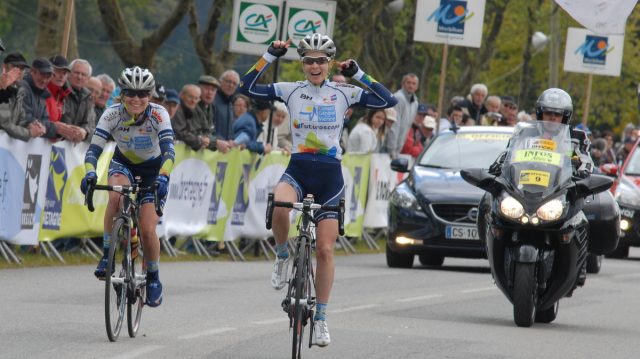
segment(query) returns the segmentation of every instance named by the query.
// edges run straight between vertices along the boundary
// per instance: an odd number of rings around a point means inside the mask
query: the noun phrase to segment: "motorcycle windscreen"
[[[511,186],[514,191],[525,198],[544,198],[556,192],[557,188],[570,180],[572,175],[571,158],[573,151],[571,142],[569,126],[561,123],[541,121],[533,122],[520,122],[516,127],[508,146],[506,159],[502,169],[502,176]]]

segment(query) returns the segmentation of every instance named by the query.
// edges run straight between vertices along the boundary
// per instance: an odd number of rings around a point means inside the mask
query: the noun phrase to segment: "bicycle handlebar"
[[[123,194],[148,193],[153,191],[154,197],[154,201],[156,214],[160,217],[162,217],[163,213],[158,197],[157,190],[158,185],[155,182],[152,186],[146,187],[141,187],[137,184],[131,185],[117,185],[113,186],[105,185],[98,185],[93,183],[89,183],[86,195],[85,196],[85,202],[90,212],[94,212],[93,195],[95,190],[101,190],[117,192]]]
[[[273,193],[269,193],[268,198],[266,220],[266,227],[269,231],[272,227],[273,208],[275,207],[292,208],[303,212],[305,204],[302,202],[288,202],[274,201]],[[315,203],[311,203],[309,207],[310,210],[323,209],[321,210],[338,212],[339,235],[344,235],[344,198],[341,198],[338,205],[322,205]]]

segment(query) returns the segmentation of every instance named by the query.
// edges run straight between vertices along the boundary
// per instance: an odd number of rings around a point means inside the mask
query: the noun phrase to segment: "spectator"
[[[615,146],[614,137],[613,133],[609,131],[605,131],[603,134],[603,138],[605,139],[606,143],[606,147],[604,153],[605,163],[616,163],[616,153],[614,148]]]
[[[240,116],[248,111],[250,104],[250,99],[246,96],[241,94],[237,94],[234,98],[233,102],[233,109],[235,118],[239,118]]]
[[[411,73],[403,75],[402,82],[402,88],[393,94],[398,101],[395,107],[397,114],[397,120],[390,129],[385,139],[385,146],[392,159],[396,158],[403,146],[407,133],[411,127],[417,112],[418,105],[418,101],[415,94],[418,89],[419,80],[416,74]]]
[[[215,128],[217,139],[226,140],[232,139],[233,135],[232,124],[234,120],[232,101],[238,87],[240,79],[239,74],[233,70],[228,70],[223,72],[220,78],[220,89],[217,91],[214,102],[215,114]]]
[[[273,150],[278,150],[283,152],[288,156],[291,152],[291,147],[279,147],[279,130],[286,121],[288,121],[288,111],[283,103],[276,101],[273,105],[272,109],[271,118],[272,123],[271,132],[271,139],[269,143]],[[267,135],[268,131],[266,127],[258,136],[257,140],[258,142],[267,143]],[[282,111],[283,106],[285,111]]]
[[[199,77],[198,84],[201,91],[201,98],[198,104],[196,111],[201,128],[208,128],[209,138],[209,142],[208,149],[215,150],[217,149],[224,153],[225,153],[230,149],[231,145],[230,141],[218,137],[216,133],[215,116],[216,116],[214,103],[220,84],[218,80],[214,77],[209,75],[203,75]]]
[[[272,148],[271,144],[269,143],[258,142],[258,138],[263,129],[263,124],[269,117],[272,107],[270,101],[254,99],[251,110],[244,114],[233,123],[234,144],[241,146],[245,146],[249,151],[260,154],[267,154],[271,152]]]
[[[531,122],[533,119],[531,115],[524,111],[520,111],[519,113],[518,111],[516,118],[517,118],[517,122],[525,121],[526,122]]]
[[[96,101],[100,98],[102,91],[102,82],[96,77],[91,77],[88,81],[86,87],[90,90],[92,99],[94,104],[94,113],[95,111]]]
[[[382,109],[368,109],[365,116],[353,129],[349,135],[348,140],[347,149],[349,153],[363,154],[374,153],[380,150],[379,145],[384,135],[386,116],[386,112]]]
[[[45,128],[45,134],[42,136],[51,139],[56,138],[56,128],[54,124],[50,122],[46,103],[46,99],[51,95],[47,90],[47,85],[51,80],[53,72],[53,67],[47,58],[35,58],[32,63],[29,74],[22,80],[18,84],[18,92],[17,96],[23,98],[23,107],[25,114],[19,125],[29,127],[33,122],[36,127],[39,124]]]
[[[95,102],[96,122],[99,120],[105,110],[108,103],[115,89],[115,83],[113,79],[107,74],[101,74],[96,77],[101,80],[102,88],[101,93],[99,97]]]
[[[59,121],[61,121],[64,111],[64,100],[73,91],[67,80],[70,70],[66,58],[61,55],[56,55],[49,60],[53,66],[53,74],[51,80],[47,85],[47,89],[51,96],[49,96],[46,100],[47,109],[49,114],[49,120],[55,128],[56,134],[60,137],[67,138],[65,137],[73,136],[74,132],[70,127]]]
[[[165,107],[168,113],[170,118],[173,118],[180,104],[180,99],[178,93],[173,89],[167,89],[166,92],[166,96]]]
[[[487,112],[483,115],[481,119],[480,124],[484,126],[493,126],[497,125],[500,120],[502,116],[500,113],[501,101],[500,97],[496,96],[488,96],[486,100],[485,105]]]
[[[461,107],[457,105],[451,105],[447,111],[448,120],[451,124],[455,124],[457,128],[463,125],[463,118],[464,113],[462,107]]]
[[[64,99],[64,110],[61,122],[65,123],[70,130],[68,133],[61,133],[61,135],[72,142],[89,141],[95,129],[96,121],[93,101],[90,92],[86,87],[88,81],[91,76],[92,69],[88,61],[81,59],[74,59],[70,65],[71,72],[69,79],[72,88],[72,92]]]
[[[623,144],[618,151],[616,155],[617,165],[621,165],[624,163],[630,152],[633,148],[635,144],[636,141],[637,140],[630,136],[627,136],[624,141]]]
[[[290,125],[290,117],[286,106],[283,102],[276,101],[274,104],[274,110],[272,117],[273,125],[275,129],[274,133],[274,137],[277,138],[277,147],[285,152],[285,153],[290,154],[292,150],[292,137]]]
[[[461,107],[467,112],[471,119],[473,119],[476,123],[480,123],[483,115],[487,113],[488,111],[487,107],[485,107],[485,100],[488,94],[487,86],[481,83],[476,83],[471,88],[469,97],[457,104]]]
[[[591,145],[591,157],[594,163],[594,167],[597,169],[602,164],[606,163],[605,152],[607,144],[605,139],[600,138],[594,140]]]
[[[151,94],[150,102],[153,103],[157,104],[164,107],[164,103],[166,99],[166,92],[164,87],[161,83],[157,82],[156,81],[155,86],[155,87]]]
[[[397,113],[394,108],[390,107],[385,109],[386,118],[385,121],[385,135],[397,120]],[[383,138],[383,142],[380,147],[380,152],[385,153],[386,153],[386,148],[384,145],[384,140]]]
[[[499,125],[504,126],[515,126],[517,122],[518,105],[514,97],[508,96],[503,96],[501,99],[501,107],[500,112],[501,116],[502,116],[500,120]]]
[[[19,139],[23,141],[27,141],[31,138],[39,137],[45,134],[46,130],[44,126],[37,120],[25,125],[25,111],[23,107],[23,96],[18,96],[18,87],[17,82],[20,77],[14,70],[20,70],[20,74],[22,74],[21,68],[29,68],[24,58],[20,59],[16,56],[10,58],[11,54],[5,58],[5,62],[2,67],[2,73],[8,75],[2,79],[2,101],[0,101],[0,129],[5,130],[10,137]],[[7,63],[7,57],[9,61],[14,63]]]
[[[436,122],[435,118],[431,117],[432,116],[426,115],[423,124],[422,132],[424,136],[424,141],[423,146],[426,147],[432,141],[435,136],[435,130]]]
[[[196,112],[201,95],[200,87],[192,84],[183,85],[180,95],[181,102],[175,114],[171,119],[172,126],[176,140],[182,141],[195,151],[208,148],[210,143],[209,128],[205,126],[203,129],[203,123],[199,121]]]
[[[3,62],[2,71],[0,78],[0,103],[5,103],[7,102],[16,95],[16,82],[23,80],[24,69],[29,67],[23,55],[19,53],[9,53],[5,58]]]
[[[420,104],[417,109],[417,113],[414,117],[414,120],[407,134],[401,153],[406,154],[410,154],[413,158],[417,158],[418,155],[422,152],[425,140],[426,140],[425,134],[423,131],[427,110],[426,105]]]
[[[624,127],[621,139],[621,146],[623,145],[628,137],[630,137],[634,140],[634,142],[637,137],[636,129],[634,125],[630,123],[629,123]]]

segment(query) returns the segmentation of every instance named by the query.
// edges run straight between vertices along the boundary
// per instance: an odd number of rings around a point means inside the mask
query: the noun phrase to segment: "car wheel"
[[[411,268],[413,264],[414,256],[413,254],[404,254],[395,252],[391,249],[387,242],[386,247],[386,259],[388,267],[395,268]]]
[[[586,266],[587,273],[589,273],[596,274],[600,272],[602,264],[602,255],[598,255],[590,253],[587,255]]]
[[[629,246],[627,245],[623,245],[619,244],[617,248],[611,252],[610,251],[607,255],[606,253],[606,257],[613,258],[627,258],[629,255]]]
[[[419,260],[422,265],[429,266],[442,266],[442,265],[444,261],[444,256],[440,254],[427,252],[428,253],[419,254]]]

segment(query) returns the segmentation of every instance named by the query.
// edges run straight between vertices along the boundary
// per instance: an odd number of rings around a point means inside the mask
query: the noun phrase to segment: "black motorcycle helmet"
[[[572,100],[569,94],[563,90],[558,88],[549,88],[540,95],[535,105],[536,117],[540,122],[543,118],[543,112],[552,112],[562,114],[562,124],[570,124],[571,117],[573,112]]]

